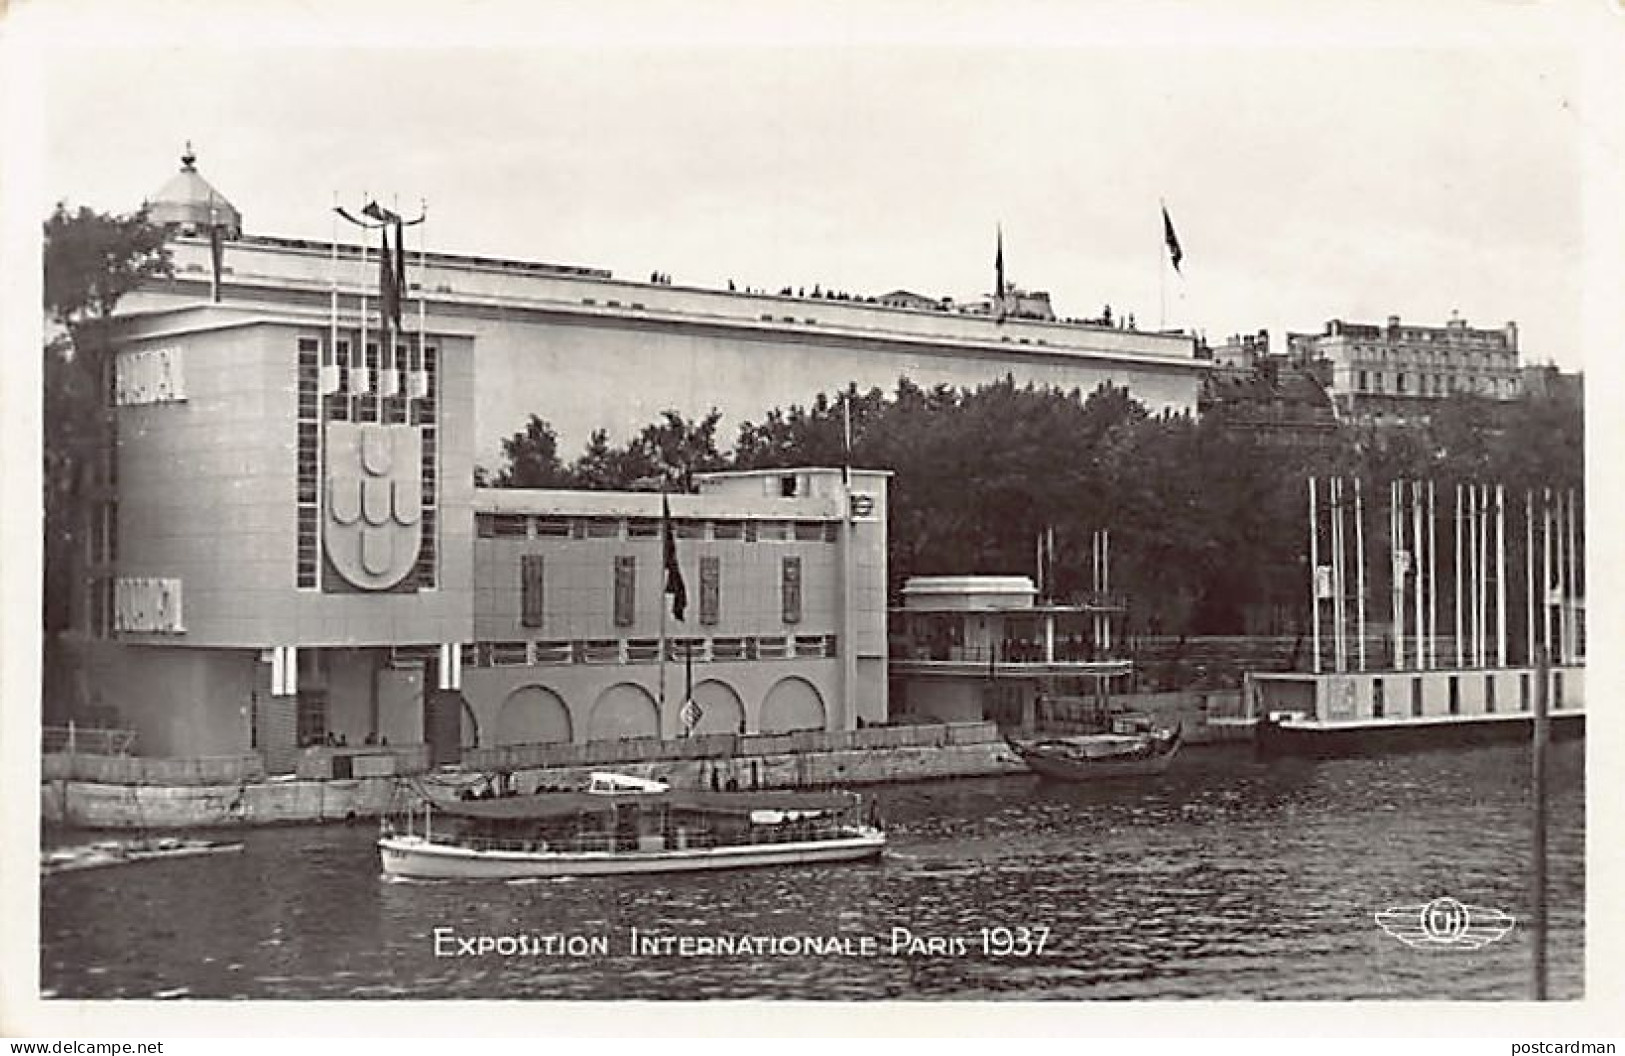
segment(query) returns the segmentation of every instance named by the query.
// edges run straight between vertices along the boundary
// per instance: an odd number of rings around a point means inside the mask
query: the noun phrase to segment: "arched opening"
[[[740,733],[745,714],[743,703],[739,695],[725,683],[712,678],[694,685],[693,696],[702,713],[701,717],[693,731],[695,735]]]
[[[494,744],[501,745],[547,743],[569,743],[572,739],[573,729],[568,709],[562,698],[547,688],[531,685],[517,688],[504,699],[497,717]]]
[[[825,707],[819,692],[811,683],[800,677],[790,676],[775,684],[764,699],[761,714],[761,731],[765,733],[778,733],[802,730],[821,730],[825,728]]]
[[[647,691],[640,686],[629,683],[621,683],[610,687],[600,694],[594,704],[590,715],[588,740],[612,740],[659,736],[659,713],[656,703]]]

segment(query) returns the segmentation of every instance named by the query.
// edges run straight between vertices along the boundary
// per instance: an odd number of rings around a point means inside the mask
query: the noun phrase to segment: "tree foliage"
[[[1304,624],[1308,613],[1307,480],[1335,476],[1363,480],[1371,598],[1386,589],[1379,554],[1386,553],[1387,482],[1396,479],[1435,481],[1443,517],[1458,482],[1503,483],[1509,489],[1583,486],[1583,421],[1573,409],[1551,398],[1499,403],[1462,395],[1441,402],[1427,424],[1377,427],[1343,424],[1311,443],[1289,444],[1227,426],[1223,418],[1150,413],[1124,389],[1104,385],[1088,394],[1017,384],[1009,378],[974,389],[924,388],[902,378],[892,393],[851,388],[771,411],[740,426],[730,456],[717,454],[715,411],[697,424],[669,411],[624,447],[614,447],[600,430],[570,467],[557,467],[551,430],[537,418],[505,445],[512,468],[540,462],[559,468],[571,487],[621,488],[657,477],[685,487],[703,469],[841,465],[850,416],[852,465],[891,471],[889,565],[893,588],[917,574],[1034,574],[1037,536],[1052,528],[1056,538],[1054,581],[1059,596],[1082,597],[1093,583],[1091,537],[1097,528],[1111,531],[1111,589],[1128,597],[1132,629],[1174,633],[1234,634],[1261,630],[1283,633]]]
[[[46,636],[46,703],[54,711],[71,705],[74,693],[64,672],[74,667],[60,656],[58,636],[71,625],[75,598],[81,595],[84,579],[85,537],[94,498],[94,467],[103,460],[111,440],[111,414],[103,397],[108,352],[107,325],[120,300],[145,280],[172,272],[162,230],[147,223],[143,214],[113,216],[59,204],[43,225],[44,311],[49,336],[43,347],[44,579],[42,623]]]
[[[576,488],[595,490],[662,488],[681,492],[694,490],[696,474],[726,467],[727,463],[717,449],[717,430],[722,413],[713,408],[705,417],[692,422],[674,410],[663,411],[660,421],[646,426],[624,446],[612,446],[607,430],[594,430],[581,456],[566,466],[558,455],[556,433],[549,422],[532,413],[525,427],[502,441],[505,464],[490,480],[495,487]]]
[[[170,274],[172,267],[162,229],[147,222],[144,211],[124,216],[103,215],[83,206],[73,210],[59,202],[44,225],[44,308],[51,321],[70,328],[86,318],[106,319],[111,316],[120,300],[145,280]]]

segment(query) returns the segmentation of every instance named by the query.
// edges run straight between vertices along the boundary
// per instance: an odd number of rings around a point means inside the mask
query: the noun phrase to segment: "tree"
[[[554,488],[571,486],[571,477],[557,455],[557,436],[551,424],[533,413],[523,430],[502,441],[502,447],[507,463],[491,481],[491,486],[519,488]]]
[[[88,318],[104,320],[112,316],[120,299],[146,280],[172,274],[170,255],[164,244],[164,230],[147,222],[144,210],[124,217],[102,214],[81,205],[75,212],[60,202],[44,225],[44,307],[51,321],[71,329]]]
[[[42,619],[46,645],[47,705],[61,706],[74,694],[63,685],[65,663],[57,639],[72,623],[74,598],[81,594],[85,571],[85,535],[94,502],[94,468],[103,460],[112,439],[112,412],[103,399],[109,358],[108,324],[120,300],[144,281],[173,272],[162,229],[147,223],[143,212],[121,217],[101,214],[82,206],[72,212],[61,202],[44,224],[44,310],[51,334],[44,347],[44,599]]]
[[[716,448],[716,434],[722,413],[714,408],[704,418],[692,422],[675,410],[664,411],[660,421],[648,425],[622,448],[611,445],[607,430],[594,430],[582,454],[567,467],[558,458],[556,433],[547,421],[532,413],[526,427],[502,442],[506,465],[491,480],[497,487],[572,487],[594,490],[647,488],[656,484],[676,491],[692,491],[696,474],[725,467],[727,461]]]

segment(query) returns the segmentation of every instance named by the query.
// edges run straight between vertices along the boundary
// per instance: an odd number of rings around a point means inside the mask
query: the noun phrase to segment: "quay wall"
[[[647,742],[636,761],[633,747],[616,744],[535,746],[527,758],[521,746],[493,751],[490,758],[465,760],[464,769],[342,779],[284,778],[211,784],[110,782],[69,775],[67,768],[48,763],[41,786],[41,817],[46,824],[107,829],[175,829],[356,820],[375,817],[406,804],[419,791],[434,798],[453,798],[462,787],[484,787],[493,771],[511,773],[518,791],[529,792],[542,787],[579,787],[593,770],[607,769],[665,780],[678,787],[788,788],[838,786],[1021,773],[1026,769],[1004,743],[991,723],[873,729],[838,735],[809,733],[747,738],[757,751],[724,756],[700,756],[684,741]],[[626,757],[601,759],[589,751],[572,760],[554,759],[538,749],[570,750],[595,748]],[[815,750],[797,750],[797,739],[812,746],[820,737],[834,745]],[[888,743],[854,744],[866,733],[871,741],[884,741],[879,735],[893,734]]]

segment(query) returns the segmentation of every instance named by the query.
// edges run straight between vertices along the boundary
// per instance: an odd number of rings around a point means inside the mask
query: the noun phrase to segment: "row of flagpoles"
[[[338,393],[342,382],[338,358],[340,309],[340,245],[338,223],[341,219],[367,232],[379,232],[376,339],[378,351],[378,397],[426,398],[428,394],[428,373],[424,358],[427,283],[426,202],[421,203],[420,216],[410,220],[370,199],[358,216],[339,204],[335,195],[332,222],[330,281],[330,350],[322,368],[321,389],[324,396]],[[360,339],[348,350],[348,394],[365,396],[373,394],[366,352],[373,323],[366,273],[371,263],[371,253],[364,236],[360,244],[362,267],[358,307]],[[419,227],[419,296],[415,339],[399,343],[408,333],[402,316],[410,288],[406,267],[406,227]],[[393,229],[394,247],[389,238]]]
[[[1502,485],[1457,484],[1453,516],[1446,508],[1453,530],[1453,656],[1439,656],[1439,497],[1433,482],[1396,480],[1389,484],[1387,533],[1390,565],[1390,618],[1394,670],[1508,666],[1509,660],[1508,498]],[[1313,671],[1323,671],[1322,627],[1329,624],[1332,671],[1367,670],[1366,503],[1360,480],[1310,478],[1308,491]],[[1525,662],[1531,664],[1538,645],[1551,652],[1556,638],[1558,663],[1578,664],[1582,602],[1574,491],[1527,491],[1524,500]],[[1355,582],[1351,593],[1349,582],[1351,563]]]

